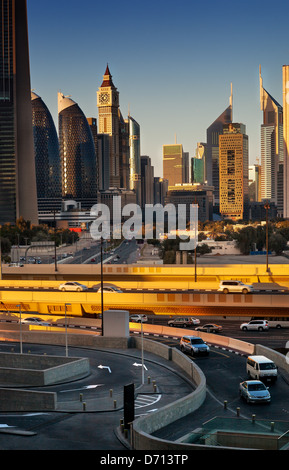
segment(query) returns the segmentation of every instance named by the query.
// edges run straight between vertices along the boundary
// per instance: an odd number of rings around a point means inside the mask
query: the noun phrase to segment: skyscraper
[[[97,93],[97,103],[99,114],[98,122],[99,124],[99,134],[106,134],[110,135],[110,186],[118,188],[120,187],[120,166],[119,161],[120,157],[119,144],[119,132],[120,128],[119,121],[119,93],[113,82],[109,67],[107,66],[105,73],[103,77],[103,81]]]
[[[128,115],[128,120],[129,146],[129,153],[130,157],[129,161],[130,165],[130,190],[135,191],[136,195],[136,203],[141,206],[141,161],[140,138],[140,127],[136,120],[129,116]]]
[[[284,65],[282,70],[283,74],[283,126],[284,164],[284,180],[283,178],[284,186],[283,190],[284,192],[284,199],[283,218],[289,218],[289,65]]]
[[[61,210],[61,200],[62,196],[61,189],[61,169],[59,151],[59,145],[57,133],[53,119],[47,107],[41,98],[33,92],[31,93],[32,107],[32,117],[34,141],[36,175],[38,206],[39,212],[46,211]]]
[[[220,212],[223,217],[235,220],[241,219],[247,216],[248,204],[248,137],[246,133],[245,125],[238,123],[224,125],[223,133],[219,138],[219,164],[220,186],[219,190],[220,198]]]
[[[168,186],[174,186],[177,184],[184,184],[184,172],[183,149],[183,145],[174,143],[176,144],[170,145],[163,145],[163,177],[168,180]]]
[[[70,97],[65,97],[62,93],[58,93],[59,132],[59,138],[60,154],[62,174],[62,194],[63,198],[70,198],[79,201],[84,209],[90,209],[92,205],[97,203],[97,176],[96,153],[92,134],[87,119],[78,105]]]
[[[207,130],[207,141],[206,164],[206,170],[205,179],[209,186],[214,186],[214,192],[215,204],[218,205],[219,203],[219,137],[223,132],[223,126],[227,124],[232,123],[233,115],[233,99],[232,84],[231,86],[231,93],[229,106],[225,110],[209,127]]]
[[[33,140],[30,74],[28,39],[27,10],[26,0],[1,0],[0,17],[1,30],[0,41],[0,163],[0,223],[14,223],[19,216],[34,223],[38,223],[37,197]]]
[[[148,156],[141,156],[141,205],[144,210],[146,204],[154,204],[154,168],[151,164],[151,158]]]
[[[259,70],[260,84],[260,105],[263,112],[263,122],[261,126],[261,166],[262,170],[261,175],[261,195],[262,199],[269,200],[277,205],[279,214],[283,215],[283,184],[280,186],[280,178],[278,178],[279,173],[283,174],[283,162],[284,158],[283,147],[283,108],[263,87],[263,82],[261,74],[261,66]],[[278,198],[278,193],[282,195]]]

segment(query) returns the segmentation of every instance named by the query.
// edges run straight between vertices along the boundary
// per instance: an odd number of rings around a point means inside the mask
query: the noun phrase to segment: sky
[[[232,82],[233,86],[233,121],[245,123],[249,142],[249,164],[255,164],[260,156],[260,127],[262,123],[262,113],[260,109],[259,76],[259,65],[261,65],[264,88],[282,105],[282,65],[289,65],[289,0],[245,0],[236,2],[224,0],[145,0],[100,1],[96,0],[27,0],[30,56],[31,87],[43,100],[48,107],[58,130],[57,91],[70,96],[80,107],[87,117],[98,117],[96,93],[102,82],[107,63],[120,96],[120,109],[124,118],[130,114],[139,123],[141,131],[141,154],[150,156],[155,169],[155,176],[162,176],[162,146],[177,143],[182,144],[184,151],[194,157],[197,142],[206,142],[206,130],[228,105]]]

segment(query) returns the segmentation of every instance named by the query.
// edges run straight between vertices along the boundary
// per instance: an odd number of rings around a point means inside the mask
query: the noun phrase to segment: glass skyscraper
[[[32,106],[32,118],[34,139],[36,178],[37,187],[38,209],[40,212],[44,210],[61,210],[61,169],[59,151],[59,145],[57,133],[53,119],[47,107],[43,101],[39,96],[32,92],[31,94]]]
[[[37,197],[33,138],[30,76],[28,41],[27,10],[26,0],[1,0],[0,7],[0,22],[1,26],[0,45],[0,220],[1,224],[8,222],[14,224],[20,216],[34,223],[38,223]]]
[[[129,140],[130,164],[130,189],[135,191],[136,195],[136,203],[141,206],[141,165],[140,142],[140,127],[138,123],[130,116],[128,116]]]
[[[88,121],[78,104],[68,97],[65,97],[62,93],[58,93],[59,131],[59,142],[62,177],[62,196],[66,199],[72,199],[81,203],[82,209],[90,209],[92,205],[97,203],[97,167],[95,145]]]

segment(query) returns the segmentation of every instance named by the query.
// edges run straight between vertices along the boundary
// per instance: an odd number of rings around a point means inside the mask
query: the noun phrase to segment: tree
[[[240,231],[236,233],[236,240],[237,246],[240,250],[242,254],[247,255],[252,251],[255,242],[256,243],[257,238],[256,235],[256,230],[253,226],[248,226],[243,228]]]
[[[273,234],[269,237],[268,246],[269,244],[269,249],[270,251],[274,251],[277,256],[281,254],[286,247],[287,245],[287,241],[279,232]]]

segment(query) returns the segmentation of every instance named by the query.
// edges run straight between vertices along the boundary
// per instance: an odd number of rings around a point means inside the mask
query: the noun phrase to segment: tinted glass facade
[[[40,97],[32,93],[32,116],[35,154],[36,177],[37,187],[38,206],[40,210],[40,204],[42,199],[59,199],[59,204],[61,207],[61,169],[59,151],[59,144],[56,129],[51,115],[47,107]]]
[[[32,115],[31,110],[28,41],[26,0],[0,0],[0,25],[1,29],[0,40],[0,223],[15,223],[17,218],[21,216],[34,223],[38,222],[36,190],[35,168],[33,148]]]
[[[68,105],[59,112],[59,139],[62,179],[62,194],[63,198],[70,198],[82,203],[82,208],[89,209],[97,202],[97,174],[96,155],[94,143],[91,131],[87,120],[83,113],[77,104],[66,98]]]

